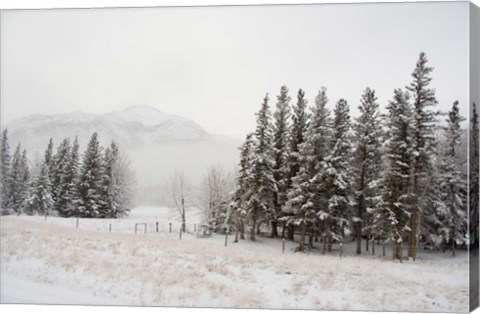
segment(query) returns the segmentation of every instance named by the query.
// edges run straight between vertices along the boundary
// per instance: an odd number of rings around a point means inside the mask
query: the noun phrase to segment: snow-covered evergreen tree
[[[92,136],[88,144],[84,155],[77,189],[79,194],[78,215],[81,217],[91,218],[96,217],[100,218],[105,216],[102,211],[105,207],[105,201],[102,197],[102,192],[104,188],[104,174],[102,148],[98,140],[98,134],[95,132]]]
[[[239,233],[241,239],[245,239],[245,220],[247,216],[249,194],[251,191],[250,187],[252,171],[253,150],[255,145],[254,140],[254,133],[248,133],[245,141],[240,148],[240,157],[238,174],[236,180],[236,187],[230,207],[231,212],[229,216]]]
[[[296,176],[292,179],[292,186],[288,194],[289,200],[285,209],[294,215],[290,219],[290,223],[299,226],[301,231],[301,235],[298,250],[304,251],[305,247],[305,237],[308,227],[310,230],[310,241],[313,241],[313,234],[320,232],[316,214],[319,208],[320,204],[321,195],[318,182],[312,180],[320,168],[320,164],[324,159],[330,150],[331,128],[331,119],[329,110],[326,107],[328,100],[326,93],[326,88],[322,88],[319,92],[315,101],[315,105],[312,109],[311,120],[306,131],[305,142],[300,145],[300,156],[301,164],[300,169]]]
[[[274,199],[274,203],[275,211],[271,223],[271,237],[275,237],[278,236],[277,229],[278,219],[281,215],[282,209],[285,204],[287,196],[288,172],[287,164],[288,152],[288,138],[290,111],[290,102],[291,98],[288,94],[289,90],[286,86],[281,86],[280,95],[277,96],[276,110],[273,115],[274,119],[273,134],[273,157],[274,161],[273,174],[278,190],[275,194]]]
[[[383,173],[380,177],[381,181],[380,184],[381,188],[379,201],[372,208],[372,223],[369,227],[374,240],[380,239],[391,242],[393,247],[393,258],[400,258],[400,251],[405,235],[408,231],[408,218],[410,214],[411,190],[412,151],[411,146],[412,137],[411,130],[412,111],[409,94],[397,88],[394,92],[394,98],[389,103],[387,107],[387,114],[385,127],[386,131],[384,143],[384,166]]]
[[[375,207],[378,200],[379,181],[378,180],[380,171],[381,157],[380,146],[381,148],[381,129],[379,111],[379,107],[374,89],[366,88],[360,102],[358,108],[360,112],[360,116],[356,118],[353,125],[355,140],[355,147],[352,162],[355,180],[353,184],[354,196],[355,200],[353,217],[352,221],[354,226],[356,241],[356,254],[361,254],[361,238],[362,240],[364,221],[367,225],[371,222],[369,211]]]
[[[60,195],[62,188],[62,179],[66,174],[69,161],[70,150],[71,148],[69,139],[64,139],[58,147],[57,152],[54,156],[52,156],[50,164],[52,192],[52,197],[54,201],[54,208],[56,212],[61,213],[64,205],[63,202],[59,202],[59,200],[64,198]]]
[[[256,233],[260,223],[265,222],[267,223],[273,219],[274,215],[274,202],[273,204],[274,194],[277,190],[273,174],[273,170],[274,162],[272,156],[272,137],[271,116],[268,101],[268,93],[264,99],[260,110],[257,114],[257,126],[255,134],[256,140],[256,144],[253,151],[252,162],[252,177],[249,188],[248,196],[248,217],[250,229],[250,240],[254,241]]]
[[[410,230],[408,241],[408,256],[415,259],[419,241],[422,212],[428,205],[430,195],[427,191],[431,182],[431,174],[433,167],[436,144],[436,114],[431,108],[437,104],[434,90],[428,87],[432,79],[430,75],[434,68],[427,66],[428,60],[425,53],[421,52],[414,71],[412,74],[413,82],[406,88],[412,93],[413,107],[412,132],[413,174],[412,190],[413,194],[411,215],[409,224]]]
[[[10,147],[8,141],[8,130],[4,129],[1,134],[0,151],[0,214],[6,214],[10,213],[11,207],[10,208],[9,187],[10,170],[11,164]]]
[[[441,180],[439,181],[440,199],[444,208],[443,214],[441,219],[447,231],[448,241],[452,249],[453,254],[455,257],[455,244],[457,240],[464,241],[467,230],[467,225],[468,221],[467,214],[467,207],[466,182],[462,179],[461,171],[458,166],[458,148],[460,144],[462,130],[460,124],[464,119],[460,114],[458,101],[456,101],[449,112],[446,120],[447,124],[445,131],[445,145],[442,145],[442,149],[440,157],[440,175]]]
[[[31,192],[29,198],[26,199],[24,205],[26,212],[31,214],[50,215],[53,208],[53,199],[51,193],[51,189],[48,171],[48,167],[45,162],[41,167],[40,171],[38,174],[31,187]]]
[[[301,167],[300,148],[302,144],[305,140],[306,132],[308,125],[309,115],[306,110],[307,108],[307,101],[305,98],[305,93],[301,88],[297,94],[297,102],[293,107],[292,124],[290,130],[290,137],[288,157],[287,166],[288,164],[288,177],[289,179],[287,187],[290,188],[293,179],[297,174]]]
[[[317,214],[322,224],[324,243],[324,249],[330,250],[333,240],[342,241],[348,223],[348,219],[350,212],[351,202],[348,196],[351,194],[349,157],[352,151],[352,147],[350,129],[351,125],[350,121],[349,106],[346,100],[342,99],[337,102],[334,111],[334,117],[330,152],[320,164],[319,171],[312,180],[319,187],[319,191],[322,196],[319,200],[319,210]]]
[[[22,193],[22,202],[26,200],[28,198],[29,194],[29,189],[31,178],[30,167],[27,155],[27,152],[24,148],[21,159],[20,166],[22,172],[21,181],[22,187],[21,185]]]
[[[79,160],[79,148],[78,139],[76,138],[66,158],[58,190],[57,209],[62,216],[67,217],[77,216],[77,208],[79,204],[79,197],[77,188],[78,184]]]
[[[47,148],[44,154],[44,161],[48,168],[50,184],[53,180],[54,170],[54,151],[53,153],[54,148],[53,139],[51,138],[50,137],[49,142]]]
[[[26,154],[25,150],[22,154],[21,144],[19,142],[13,154],[10,173],[8,182],[9,188],[9,192],[8,196],[10,199],[9,203],[14,213],[19,214],[21,213],[26,194],[25,192],[28,186],[28,181],[29,177],[28,172],[28,164],[26,160]]]
[[[128,212],[131,205],[133,182],[133,173],[130,167],[130,163],[126,156],[122,154],[118,145],[114,140],[104,153],[103,192],[103,197],[105,204],[103,211],[105,217],[116,218],[125,216]]]
[[[292,194],[292,185],[295,178],[300,170],[302,162],[302,158],[300,150],[303,143],[304,143],[308,125],[309,115],[306,110],[307,106],[307,101],[305,98],[305,93],[301,88],[297,94],[297,103],[293,106],[292,123],[290,129],[289,141],[288,145],[287,168],[286,186],[285,187],[289,194]],[[292,202],[284,208],[284,212],[288,217],[288,230],[287,237],[289,240],[293,240],[295,224],[299,220],[294,217],[298,210],[299,206],[294,205],[292,208]],[[287,197],[291,200],[295,196],[289,195]],[[298,204],[299,199],[294,203]]]

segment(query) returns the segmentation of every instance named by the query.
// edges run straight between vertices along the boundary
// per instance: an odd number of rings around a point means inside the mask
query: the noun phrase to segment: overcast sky
[[[298,88],[305,89],[310,105],[321,86],[327,86],[331,108],[339,98],[345,98],[350,103],[354,115],[363,90],[368,86],[376,90],[381,106],[385,106],[395,88],[407,86],[420,51],[425,51],[434,69],[432,86],[436,88],[441,109],[448,110],[454,100],[459,99],[463,108],[467,108],[468,92],[468,2],[451,3],[355,4],[235,7],[162,8],[4,11],[2,15],[1,71],[2,77],[2,122],[35,113],[55,114],[77,110],[95,113],[102,113],[125,108],[132,105],[149,105],[166,113],[180,115],[194,120],[211,133],[241,137],[254,129],[256,112],[266,92],[270,92],[272,108],[281,85],[287,85],[294,101]]]

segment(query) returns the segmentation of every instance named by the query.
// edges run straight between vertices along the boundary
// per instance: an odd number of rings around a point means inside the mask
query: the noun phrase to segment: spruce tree
[[[93,218],[103,218],[104,213],[102,211],[105,207],[105,201],[102,197],[103,186],[104,182],[103,171],[104,171],[103,167],[102,148],[98,140],[98,134],[95,132],[92,136],[88,144],[84,155],[77,189],[79,195],[78,214],[80,217]]]
[[[319,187],[319,191],[322,197],[319,201],[319,210],[317,214],[323,226],[324,250],[331,250],[332,240],[343,241],[344,232],[347,226],[350,209],[350,203],[349,195],[351,195],[349,158],[352,148],[350,130],[350,121],[349,106],[346,100],[342,99],[337,102],[334,111],[334,116],[330,152],[320,164],[319,171],[312,180]]]
[[[410,215],[411,189],[412,153],[411,145],[412,137],[411,131],[412,109],[409,100],[409,94],[397,88],[394,92],[394,99],[388,103],[385,130],[384,150],[383,171],[380,177],[380,199],[372,208],[372,224],[367,227],[371,230],[373,240],[380,239],[392,242],[393,254],[393,258],[401,258],[401,250],[405,235],[408,231],[408,220]]]
[[[281,213],[287,197],[287,184],[288,176],[287,159],[288,157],[287,152],[289,123],[288,120],[290,117],[290,102],[291,98],[288,95],[289,89],[285,86],[281,86],[280,95],[277,96],[276,110],[274,114],[273,139],[273,157],[274,161],[273,172],[274,178],[278,189],[275,193],[274,200],[274,214],[272,218],[271,225],[272,232],[270,237],[274,237],[278,236],[277,229],[278,219]]]
[[[106,217],[113,218],[118,218],[120,214],[124,212],[126,208],[122,208],[122,194],[126,192],[121,190],[121,186],[119,184],[118,169],[118,165],[120,156],[120,152],[118,144],[116,142],[112,141],[111,145],[105,150],[104,159],[105,157],[104,164],[105,165],[104,172],[104,193],[105,207],[104,211]]]
[[[9,196],[10,200],[9,202],[12,208],[14,213],[19,214],[21,213],[23,204],[25,199],[25,191],[28,186],[28,165],[26,159],[26,154],[25,150],[22,154],[21,145],[20,142],[16,148],[13,156],[12,161],[11,169],[9,179]]]
[[[379,107],[374,89],[366,88],[360,102],[358,108],[360,112],[360,116],[356,118],[353,127],[355,139],[355,148],[352,163],[353,163],[354,185],[355,210],[353,220],[356,242],[356,254],[361,254],[361,244],[364,222],[368,225],[370,221],[367,209],[374,208],[377,201],[378,189],[378,180],[380,169],[381,156],[380,151],[381,141],[381,129],[379,113]]]
[[[10,147],[8,141],[8,130],[4,129],[1,134],[0,151],[0,213],[2,214],[9,213],[10,209],[9,185],[10,171],[11,164]]]
[[[272,151],[271,116],[268,103],[268,93],[264,99],[260,110],[257,115],[257,126],[255,134],[256,143],[252,160],[252,179],[250,184],[250,188],[248,204],[248,215],[250,226],[250,240],[254,241],[257,230],[262,222],[272,221],[274,213],[273,200],[276,189],[275,181],[273,175],[273,168],[274,162],[272,156]]]
[[[79,177],[79,147],[78,140],[76,137],[73,144],[65,160],[65,161],[60,182],[58,189],[57,209],[61,216],[67,217],[78,216],[77,208],[79,204],[79,197],[77,188]]]
[[[57,152],[54,156],[52,156],[50,164],[52,192],[52,196],[54,201],[54,209],[58,212],[62,212],[64,204],[59,200],[63,197],[60,194],[62,189],[61,182],[62,184],[62,179],[65,175],[68,169],[67,170],[68,161],[70,153],[70,143],[69,139],[64,139],[58,147]]]
[[[308,227],[310,230],[310,245],[312,245],[313,238],[313,234],[320,232],[317,219],[316,214],[320,205],[321,195],[318,182],[312,180],[320,168],[321,163],[330,150],[331,128],[331,119],[329,110],[326,107],[328,100],[326,93],[326,88],[322,88],[319,92],[316,98],[314,107],[312,108],[311,119],[306,131],[305,141],[300,145],[300,159],[301,163],[299,172],[292,180],[292,186],[288,194],[289,198],[287,205],[287,209],[294,214],[294,218],[290,222],[299,226],[301,233],[298,251],[305,251],[305,238]]]
[[[458,166],[458,149],[461,138],[461,128],[460,123],[465,120],[460,114],[458,101],[455,101],[446,119],[447,125],[445,129],[445,145],[442,150],[441,161],[440,183],[439,188],[441,193],[440,198],[445,209],[444,213],[443,222],[448,232],[448,241],[451,247],[453,256],[455,256],[455,244],[457,240],[463,240],[467,230],[467,208],[466,185],[461,175],[461,172]]]
[[[426,55],[422,52],[419,57],[415,69],[412,74],[413,82],[406,88],[412,93],[413,107],[412,131],[413,167],[413,181],[412,185],[413,199],[411,216],[409,223],[410,231],[408,239],[408,256],[415,260],[419,241],[422,212],[427,205],[429,196],[426,192],[431,181],[430,175],[433,168],[433,157],[435,153],[436,138],[435,134],[436,128],[436,114],[431,108],[437,104],[434,90],[428,87],[432,79],[430,75],[434,68],[427,66],[428,61]]]
[[[286,190],[291,192],[293,182],[299,171],[302,163],[300,149],[305,140],[306,132],[307,131],[309,115],[306,111],[307,105],[307,101],[305,98],[305,93],[301,88],[297,94],[297,102],[293,107],[292,124],[290,128],[290,132],[288,148],[287,165]],[[288,222],[288,231],[287,238],[293,241],[295,224],[296,221],[295,214],[299,212],[290,205],[285,208],[285,213],[291,217]],[[292,199],[292,196],[288,197]]]
[[[27,153],[26,149],[24,149],[22,155],[20,164],[22,173],[21,180],[22,197],[22,201],[25,201],[29,195],[29,187],[31,178],[29,162],[28,160]]]
[[[47,165],[48,169],[50,184],[53,180],[54,170],[54,155],[53,151],[54,147],[53,140],[54,139],[50,138],[49,141],[47,148],[44,154],[44,160],[46,165]]]
[[[236,181],[236,188],[233,196],[233,200],[231,206],[232,211],[230,216],[237,230],[240,234],[240,239],[245,239],[245,230],[244,221],[247,216],[249,195],[248,194],[251,190],[249,189],[251,181],[252,169],[252,163],[254,143],[254,133],[248,133],[245,141],[240,148],[240,154],[239,169]]]
[[[25,208],[28,213],[33,214],[50,215],[53,208],[53,199],[51,193],[51,189],[49,177],[48,172],[48,167],[45,162],[41,167],[40,171],[37,176],[32,185],[31,190],[30,196],[25,201]]]

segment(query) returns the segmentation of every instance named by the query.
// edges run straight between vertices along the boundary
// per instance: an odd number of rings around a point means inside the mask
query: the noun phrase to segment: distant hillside
[[[42,158],[50,138],[54,140],[55,149],[62,139],[78,136],[82,151],[93,132],[98,132],[100,141],[103,145],[107,145],[113,140],[119,143],[122,150],[126,151],[130,157],[136,170],[139,185],[161,184],[166,181],[174,169],[183,170],[192,182],[198,182],[209,166],[220,165],[229,170],[236,166],[238,158],[238,148],[240,141],[221,136],[210,135],[199,125],[193,121],[179,116],[168,115],[154,108],[146,106],[134,106],[124,110],[98,115],[81,112],[77,112],[55,115],[32,115],[12,121],[6,125],[9,131],[9,140],[12,151],[19,141],[25,149],[26,148],[31,159]]]
[[[77,112],[55,115],[32,115],[12,121],[5,126],[9,129],[11,143],[21,142],[26,147],[33,151],[44,150],[50,137],[57,143],[66,137],[73,138],[78,135],[81,145],[86,143],[93,132],[97,131],[102,142],[109,142],[114,139],[123,147],[139,147],[150,144],[191,140],[206,140],[209,136],[205,130],[193,121],[177,116],[170,116],[154,108],[146,106],[134,106],[121,111],[115,111],[110,113],[99,115]]]

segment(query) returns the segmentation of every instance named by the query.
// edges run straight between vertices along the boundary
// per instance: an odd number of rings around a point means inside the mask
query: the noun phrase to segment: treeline
[[[414,260],[420,244],[441,248],[451,248],[455,253],[455,242],[465,240],[468,230],[467,204],[468,200],[467,182],[468,178],[467,167],[462,160],[468,151],[459,152],[462,134],[461,123],[464,119],[460,114],[458,101],[454,102],[448,114],[438,112],[435,91],[429,87],[433,68],[427,65],[427,56],[421,52],[412,76],[412,82],[404,89],[396,89],[386,108],[386,114],[381,114],[374,89],[365,88],[358,107],[360,115],[352,120],[350,114],[350,106],[344,98],[335,103],[333,113],[328,107],[327,89],[322,88],[316,97],[314,105],[308,110],[304,90],[298,90],[295,104],[291,107],[288,87],[282,86],[276,101],[275,113],[271,114],[268,93],[256,115],[257,124],[255,132],[248,134],[240,152],[240,160],[235,190],[224,222],[237,229],[242,239],[247,236],[254,241],[261,225],[270,227],[272,237],[279,236],[278,227],[283,227],[281,236],[294,240],[294,233],[300,233],[298,250],[303,251],[317,239],[321,239],[324,252],[330,251],[334,242],[342,242],[351,234],[357,241],[356,254],[362,253],[362,239],[366,239],[366,251],[371,240],[392,244],[394,258],[400,258],[401,250]],[[472,122],[478,124],[478,116],[474,111]],[[440,123],[443,116],[446,123]]]
[[[22,150],[20,142],[11,157],[7,128],[1,133],[0,152],[0,205],[2,214],[9,214],[48,215],[66,217],[103,218],[115,218],[125,216],[130,209],[133,192],[133,175],[128,158],[121,152],[118,145],[113,141],[110,146],[104,148],[100,145],[97,133],[93,133],[84,153],[80,156],[78,139],[76,137],[72,144],[69,139],[64,139],[57,148],[55,154],[53,140],[50,139],[43,160],[37,162],[31,171],[32,167],[27,158],[27,150]]]

